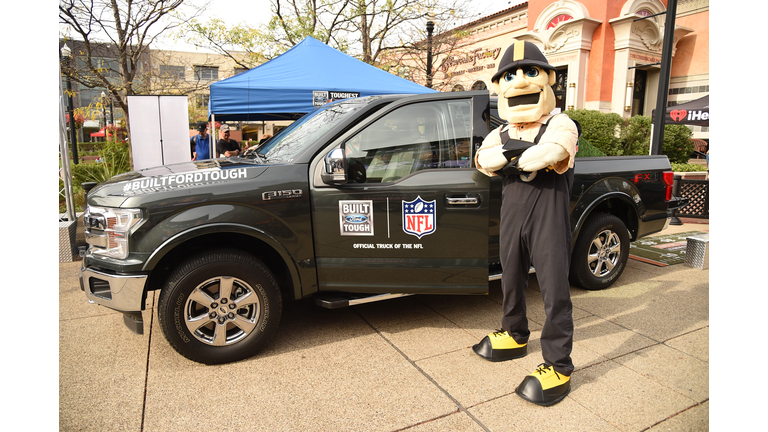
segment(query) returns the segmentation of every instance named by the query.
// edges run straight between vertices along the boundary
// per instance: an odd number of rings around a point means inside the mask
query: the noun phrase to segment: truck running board
[[[321,292],[314,296],[316,305],[328,309],[335,309],[380,301],[414,295],[409,293],[366,294],[362,294],[338,292]],[[502,275],[500,266],[490,267],[489,274],[489,281],[493,281],[500,280]],[[531,266],[529,270],[529,274],[535,273],[535,269]]]
[[[330,293],[318,293],[315,297],[315,302],[318,306],[329,309],[336,309],[384,300],[408,296],[414,295],[409,293],[393,294],[367,294],[341,293],[334,292]]]

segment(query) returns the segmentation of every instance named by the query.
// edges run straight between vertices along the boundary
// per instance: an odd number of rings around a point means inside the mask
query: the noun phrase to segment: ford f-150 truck
[[[500,277],[499,244],[500,178],[483,175],[474,168],[473,155],[489,131],[501,124],[487,91],[409,95],[388,95],[350,99],[326,105],[304,116],[273,139],[239,157],[205,160],[151,168],[118,175],[89,191],[84,219],[87,248],[79,279],[88,300],[124,313],[126,325],[139,335],[143,333],[142,315],[149,292],[160,290],[157,309],[161,329],[171,346],[188,359],[209,364],[229,362],[253,356],[277,329],[284,302],[315,296],[318,305],[335,308],[392,296],[416,294],[486,294],[490,280]],[[666,228],[671,209],[682,204],[672,197],[673,174],[666,156],[577,158],[571,200],[572,249],[571,283],[586,289],[605,289],[618,279],[627,263],[630,241]]]

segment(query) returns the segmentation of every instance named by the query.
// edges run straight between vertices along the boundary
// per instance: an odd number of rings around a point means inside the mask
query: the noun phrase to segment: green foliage
[[[590,144],[583,136],[579,138],[578,147],[578,151],[574,157],[595,157],[606,156],[604,153],[591,144]]]
[[[86,206],[85,201],[85,192],[79,184],[73,184],[73,204],[75,208],[75,212],[83,212]],[[66,205],[66,200],[63,194],[64,184],[63,180],[59,178],[59,213],[62,214],[66,213],[67,210]]]
[[[266,35],[260,29],[241,24],[232,26],[217,18],[212,18],[206,23],[202,23],[195,19],[190,20],[190,27],[179,30],[177,37],[199,47],[212,47],[223,54],[228,55],[241,67],[250,69],[259,65],[265,59],[261,48],[268,45]],[[235,51],[243,52],[246,56],[238,55],[233,55]]]
[[[103,144],[102,142],[79,142],[77,146],[78,146],[78,157],[83,158],[81,157],[85,156],[97,155]]]
[[[582,109],[564,111],[568,116],[581,124],[583,137],[592,145],[608,156],[615,156],[623,154],[623,147],[621,143],[620,136],[616,132],[623,123],[622,117],[615,113],[602,113],[598,111]]]
[[[597,148],[608,156],[635,155],[648,155],[650,148],[652,119],[647,116],[635,116],[625,119],[615,113],[603,113],[592,110],[579,109],[581,110],[566,110],[566,114],[581,124],[584,138]],[[683,163],[687,162],[694,148],[691,138],[693,134],[688,127],[681,125],[666,125],[662,153],[668,157],[671,162]]]
[[[673,172],[700,172],[707,171],[706,165],[699,164],[693,163],[680,163],[672,162],[671,165]]]
[[[682,163],[686,163],[689,159],[694,150],[694,145],[691,139],[692,135],[692,131],[687,127],[683,125],[666,125],[665,130],[662,149],[662,153],[668,156],[670,162]]]
[[[623,126],[621,134],[622,146],[622,155],[649,155],[651,134],[652,121],[651,117],[645,116],[633,116],[623,121]]]
[[[106,142],[103,147],[99,150],[100,162],[85,164],[83,163],[72,166],[73,184],[79,185],[85,182],[93,182],[100,183],[118,174],[131,171],[128,150],[128,144],[111,142]]]

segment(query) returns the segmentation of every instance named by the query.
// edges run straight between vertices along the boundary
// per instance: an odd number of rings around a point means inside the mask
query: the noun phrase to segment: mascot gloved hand
[[[573,182],[573,163],[578,135],[577,125],[564,114],[548,115],[557,105],[552,87],[556,80],[556,72],[536,45],[530,42],[519,41],[510,46],[504,54],[492,79],[492,89],[498,96],[498,113],[509,122],[490,132],[475,156],[476,168],[487,176],[502,176],[502,199],[499,244],[502,269],[503,314],[501,329],[486,336],[472,348],[475,353],[488,361],[505,361],[526,356],[530,332],[526,315],[525,294],[528,283],[530,264],[534,264],[547,316],[541,335],[541,352],[545,362],[531,374],[525,377],[515,392],[524,399],[542,406],[555,404],[565,398],[570,389],[570,376],[574,369],[571,355],[573,336],[572,303],[570,297],[568,277],[571,243],[569,199]]]

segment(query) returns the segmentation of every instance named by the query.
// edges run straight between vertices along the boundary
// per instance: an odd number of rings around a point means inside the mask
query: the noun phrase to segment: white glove
[[[560,145],[552,143],[544,143],[529,148],[521,154],[517,165],[519,170],[531,172],[540,170],[553,165],[556,163],[565,159],[569,156],[568,152]]]
[[[483,149],[478,154],[478,158],[477,160],[481,167],[486,170],[492,172],[499,170],[509,163],[509,161],[503,154],[504,150],[502,146],[492,147],[493,148]]]

